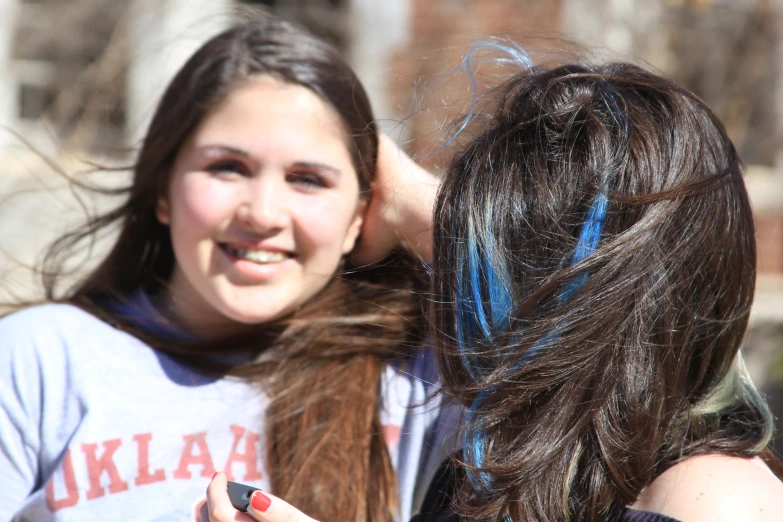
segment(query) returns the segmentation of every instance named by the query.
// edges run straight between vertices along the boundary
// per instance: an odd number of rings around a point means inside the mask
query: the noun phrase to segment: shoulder
[[[81,309],[71,304],[57,303],[50,303],[30,307],[11,313],[0,318],[0,328],[6,331],[11,329],[22,328],[26,326],[40,326],[43,324],[59,323],[68,324],[73,321],[100,321],[96,317]]]
[[[75,351],[89,354],[89,346],[112,344],[118,336],[127,335],[80,308],[67,304],[45,304],[25,309],[0,318],[0,367],[6,367],[10,364],[19,367],[26,367],[32,364],[44,367],[58,367],[66,363]],[[77,345],[80,349],[74,350]]]
[[[57,304],[53,303],[30,307],[10,314],[0,318],[0,338],[4,344],[11,339],[28,339],[49,334],[75,332],[84,332],[101,326],[108,328],[113,328],[91,314],[75,306],[68,304]]]
[[[672,467],[657,478],[640,496],[632,508],[656,512],[686,522],[706,520],[714,521],[783,522],[780,498],[783,498],[783,485],[760,460],[718,455],[705,455],[691,458]]]
[[[32,307],[10,314],[0,319],[0,402],[7,415],[19,432],[25,431],[29,433],[42,413],[44,404],[58,404],[67,398],[65,392],[70,386],[73,354],[79,351],[73,348],[78,344],[79,332],[95,331],[95,324],[101,321],[74,306],[63,304],[47,304]],[[57,410],[58,417],[64,410]]]

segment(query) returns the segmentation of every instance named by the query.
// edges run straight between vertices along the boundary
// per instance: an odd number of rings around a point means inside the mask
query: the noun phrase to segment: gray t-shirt
[[[195,521],[206,488],[215,471],[225,471],[230,479],[266,489],[270,487],[264,463],[264,416],[268,401],[255,386],[240,380],[205,377],[186,368],[136,338],[71,305],[49,304],[28,309],[0,319],[0,521],[93,521],[118,518],[153,521]],[[445,453],[452,450],[449,435],[453,430],[454,416],[436,400],[421,406],[436,377],[430,351],[424,349],[416,358],[386,368],[382,385],[384,430],[399,478],[402,521],[416,509],[413,493],[426,488],[427,481]]]

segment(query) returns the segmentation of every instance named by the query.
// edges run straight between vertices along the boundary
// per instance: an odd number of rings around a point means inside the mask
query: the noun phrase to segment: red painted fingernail
[[[260,491],[253,492],[251,499],[251,504],[254,509],[260,512],[264,512],[268,509],[271,504],[271,499],[270,499]]]
[[[212,478],[213,481],[214,479],[218,474],[219,472],[216,471],[213,475]]]

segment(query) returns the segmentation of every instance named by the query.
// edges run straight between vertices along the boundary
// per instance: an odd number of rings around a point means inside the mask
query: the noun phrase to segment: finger
[[[251,496],[250,505],[248,510],[259,522],[316,522],[316,521],[281,499],[265,492],[257,491]]]
[[[207,503],[207,512],[209,522],[253,522],[254,520],[250,515],[240,512],[233,507],[227,493],[227,480],[224,473],[218,472],[213,477],[206,491]]]

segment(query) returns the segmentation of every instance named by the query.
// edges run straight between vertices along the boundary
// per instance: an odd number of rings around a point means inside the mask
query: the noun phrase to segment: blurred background
[[[118,203],[108,198],[97,199],[79,191],[64,175],[82,174],[103,185],[124,184],[128,173],[93,167],[127,165],[131,160],[164,85],[195,48],[228,24],[236,8],[264,8],[308,27],[340,48],[368,88],[382,128],[435,171],[448,159],[448,149],[436,153],[446,137],[444,124],[471,94],[465,77],[453,73],[472,46],[489,37],[510,37],[530,50],[589,49],[594,59],[620,58],[653,68],[690,88],[707,102],[727,126],[748,167],[747,182],[756,214],[759,264],[757,295],[745,348],[747,361],[756,383],[766,392],[778,418],[783,416],[783,22],[783,0],[142,0],[0,0],[0,287],[2,300],[35,297],[38,286],[32,269],[48,242],[91,213]],[[100,254],[101,244],[74,261],[76,274]],[[777,438],[777,450],[783,449],[783,438]]]

